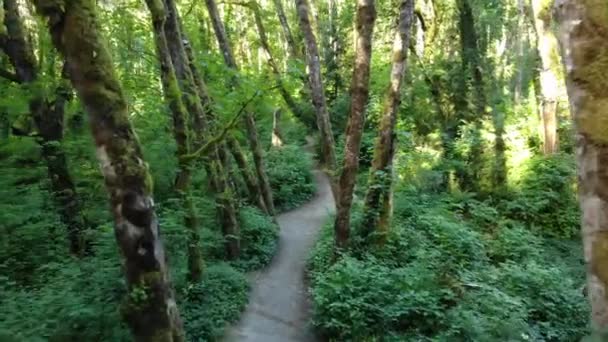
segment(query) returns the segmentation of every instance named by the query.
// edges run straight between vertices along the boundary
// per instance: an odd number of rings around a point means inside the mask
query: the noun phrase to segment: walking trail
[[[314,176],[317,190],[314,198],[306,204],[294,210],[279,215],[277,219],[280,226],[279,249],[271,264],[264,270],[251,274],[252,288],[249,304],[240,321],[227,331],[226,342],[308,342],[317,341],[309,324],[310,316],[310,305],[304,278],[305,267],[309,253],[315,242],[321,227],[334,209],[334,201],[327,176],[320,171],[314,170]]]

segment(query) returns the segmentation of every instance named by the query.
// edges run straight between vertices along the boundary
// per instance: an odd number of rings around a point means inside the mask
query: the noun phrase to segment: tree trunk
[[[582,232],[585,260],[587,264],[588,296],[591,303],[591,317],[594,330],[604,334],[608,331],[608,233],[608,222],[605,217],[608,206],[608,142],[608,127],[606,119],[606,105],[608,101],[608,83],[604,75],[608,68],[608,1],[573,0],[556,0],[555,10],[563,61],[565,67],[567,89],[576,130],[576,156],[578,168],[579,196],[582,213]]]
[[[556,72],[557,68],[555,61],[556,56],[558,56],[557,47],[557,41],[551,29],[551,5],[552,1],[540,0],[532,0],[532,9],[534,16],[534,23],[537,39],[537,49],[540,60],[540,71],[539,71],[541,103],[541,129],[543,141],[543,151],[546,156],[557,152],[557,145],[558,141],[557,130],[557,102],[559,94],[559,83]]]
[[[395,137],[395,128],[401,95],[401,87],[406,68],[408,47],[410,42],[413,19],[414,0],[402,0],[400,7],[399,22],[394,42],[392,56],[392,66],[388,91],[381,121],[379,134],[375,146],[374,155],[370,172],[369,184],[365,199],[363,227],[368,230],[367,234],[377,231],[380,235],[385,235],[390,221],[391,207],[392,166],[396,142]]]
[[[281,109],[277,108],[273,113],[273,124],[271,141],[271,145],[274,147],[280,147],[284,145],[284,140],[280,128]]]
[[[321,162],[327,169],[330,175],[334,198],[338,198],[338,187],[336,179],[336,159],[334,139],[321,76],[321,71],[319,54],[315,36],[310,21],[308,4],[307,0],[296,0],[296,4],[300,27],[305,39],[306,47],[306,57],[309,70],[309,82],[312,94],[312,101],[316,111],[316,116],[317,126],[320,134],[322,151],[321,158]]]
[[[353,73],[351,91],[351,110],[346,131],[346,137],[343,166],[339,181],[339,196],[337,200],[337,212],[335,222],[335,241],[337,249],[343,249],[347,246],[350,229],[350,211],[352,204],[353,195],[359,163],[359,154],[364,125],[366,107],[369,95],[369,84],[372,47],[372,38],[376,14],[374,0],[357,0],[356,26],[355,63]]]
[[[9,58],[15,70],[16,81],[30,86],[34,93],[29,103],[29,108],[40,137],[39,141],[42,151],[42,156],[45,161],[51,187],[52,196],[58,207],[61,220],[66,225],[71,254],[81,256],[86,254],[88,243],[84,235],[87,228],[87,224],[82,212],[81,204],[67,164],[67,159],[61,144],[63,138],[65,105],[70,96],[70,90],[64,80],[60,80],[56,90],[55,99],[51,102],[38,91],[35,86],[39,72],[33,48],[24,30],[17,0],[5,0],[3,4],[4,14],[4,22],[6,26],[5,35],[0,32],[0,46]]]
[[[218,202],[221,207],[220,218],[222,225],[222,231],[224,238],[225,247],[227,258],[230,260],[234,260],[238,259],[240,252],[240,246],[239,227],[235,208],[232,202],[233,195],[225,171],[228,161],[227,162],[228,157],[225,146],[221,145],[217,149],[219,163],[216,166],[216,173],[218,190],[217,194],[218,198]]]
[[[259,190],[259,185],[256,178],[251,173],[245,156],[237,139],[233,136],[229,136],[227,141],[230,150],[236,162],[248,190],[249,199],[252,204],[257,206],[261,210],[266,213],[268,213],[263,197]]]
[[[253,156],[256,173],[258,177],[260,189],[269,215],[274,215],[275,211],[272,197],[272,193],[267,175],[265,171],[262,148],[258,138],[254,117],[250,112],[246,112],[243,119],[246,128],[248,141]],[[213,25],[218,42],[226,65],[233,70],[238,71],[238,67],[235,60],[222,22],[216,4],[214,0],[205,0]],[[238,86],[238,80],[235,76],[233,83],[234,87]]]
[[[277,12],[278,17],[280,22],[283,33],[289,47],[290,57],[295,59],[300,57],[298,46],[293,36],[283,7],[282,0],[273,0],[273,3]]]
[[[194,116],[192,122],[197,134],[197,145],[202,145],[209,133],[208,121],[214,119],[211,107],[211,99],[206,91],[206,87],[195,66],[192,54],[189,48],[188,41],[181,31],[181,23],[174,0],[163,0],[168,11],[168,17],[164,27],[172,59],[188,111]],[[213,149],[209,160],[212,165],[206,164],[205,168],[216,193],[216,199],[217,213],[224,233],[229,232],[238,233],[238,221],[236,221],[236,214],[237,210],[233,199],[228,191],[230,182],[224,163],[220,158],[220,152],[225,153],[225,146],[223,144]],[[238,243],[234,249],[227,255],[231,258],[237,258],[239,253]],[[238,236],[229,237],[225,235],[226,241],[238,240]],[[199,237],[195,237],[190,245],[195,245]]]
[[[37,9],[48,19],[50,32],[55,46],[65,57],[72,83],[90,116],[91,127],[101,168],[110,197],[111,207],[115,223],[115,235],[124,260],[123,264],[129,293],[122,311],[136,341],[184,341],[184,333],[175,300],[152,197],[152,179],[142,154],[141,147],[130,123],[127,103],[113,68],[109,52],[99,32],[99,22],[96,15],[95,5],[92,0],[74,0],[67,2],[51,2],[36,0]]]
[[[179,87],[164,30],[165,23],[167,18],[167,12],[162,1],[154,0],[145,0],[151,13],[158,58],[160,63],[161,79],[165,98],[171,113],[174,127],[173,132],[177,147],[176,156],[178,160],[179,170],[175,185],[175,190],[179,195],[182,207],[185,212],[185,225],[188,230],[188,276],[189,280],[196,283],[201,280],[203,271],[203,259],[199,243],[200,239],[198,223],[198,219],[190,195],[191,173],[191,162],[183,157],[190,153],[190,146],[188,130],[188,114],[182,101],[183,97]]]

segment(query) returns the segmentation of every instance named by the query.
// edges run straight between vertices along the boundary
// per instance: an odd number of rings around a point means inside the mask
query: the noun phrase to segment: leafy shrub
[[[226,264],[216,264],[206,269],[203,279],[200,283],[189,286],[182,291],[179,302],[179,306],[183,317],[188,341],[213,341],[219,339],[223,334],[226,324],[237,320],[241,312],[247,304],[249,287],[245,276],[241,273]]]
[[[573,185],[575,175],[574,164],[571,156],[556,155],[551,157],[539,157],[531,160],[530,165],[521,183],[519,193],[515,200],[504,203],[505,211],[509,216],[526,223],[546,236],[564,238],[572,238],[578,235],[580,224],[580,213]]]
[[[240,212],[241,253],[240,258],[237,262],[237,267],[241,269],[248,270],[258,269],[268,264],[276,252],[277,247],[279,227],[273,220],[258,209],[253,207],[241,207]]]
[[[315,325],[325,334],[340,340],[363,340],[386,331],[409,328],[421,331],[433,330],[441,321],[444,304],[442,302],[451,294],[438,288],[438,280],[423,264],[415,264],[407,268],[391,268],[381,265],[374,259],[362,261],[348,257],[344,257],[324,274],[316,280],[312,294],[315,307],[313,320]]]
[[[312,163],[310,156],[299,147],[291,145],[286,145],[280,148],[274,148],[269,151],[267,157],[267,169],[271,187],[273,192],[275,205],[278,211],[284,211],[292,209],[312,198],[314,194],[315,188],[311,171]]]

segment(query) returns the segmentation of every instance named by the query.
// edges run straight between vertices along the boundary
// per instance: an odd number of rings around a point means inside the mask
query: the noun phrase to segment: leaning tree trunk
[[[115,234],[122,256],[128,291],[122,311],[136,341],[184,341],[184,333],[174,296],[152,196],[152,179],[142,153],[141,146],[129,121],[129,110],[121,87],[113,68],[110,54],[100,33],[94,0],[51,1],[36,0],[35,3],[40,13],[47,18],[54,45],[64,56],[68,66],[71,81],[90,116],[90,123],[96,147],[97,155],[110,197],[111,209],[115,223]]]
[[[237,139],[233,136],[229,136],[227,140],[230,151],[240,170],[243,179],[248,189],[249,198],[250,202],[264,212],[267,212],[264,200],[259,190],[259,185],[256,178],[250,173],[249,167],[245,156]]]
[[[351,110],[346,131],[346,137],[343,166],[339,181],[339,196],[337,200],[337,212],[334,226],[336,247],[341,250],[347,246],[350,229],[350,212],[352,204],[354,190],[359,163],[359,154],[365,117],[365,112],[369,94],[369,84],[372,49],[372,38],[376,14],[374,0],[357,0],[356,26],[355,64],[353,72],[351,91]]]
[[[396,142],[395,137],[395,129],[401,96],[401,87],[407,64],[407,54],[411,36],[411,30],[413,19],[414,0],[402,0],[400,7],[399,22],[394,42],[392,56],[392,66],[389,86],[380,127],[380,131],[375,146],[374,155],[370,172],[369,184],[365,199],[363,228],[367,229],[367,234],[374,232],[384,235],[388,230],[392,208],[392,174],[393,160]]]
[[[582,214],[582,231],[588,282],[588,297],[591,303],[591,317],[594,330],[604,334],[608,331],[608,221],[606,215],[608,203],[608,126],[606,107],[608,103],[608,82],[605,76],[608,68],[608,1],[577,0],[556,0],[555,11],[563,60],[565,66],[567,89],[576,130],[576,156],[578,167],[579,197]]]
[[[282,0],[273,0],[273,3],[277,12],[278,17],[280,22],[283,33],[290,51],[291,58],[299,58],[300,54],[295,40],[293,36],[283,7]]]
[[[321,159],[321,163],[324,164],[330,174],[333,196],[338,199],[338,186],[336,180],[336,159],[334,139],[321,76],[320,59],[316,39],[311,25],[308,4],[307,0],[296,0],[296,4],[300,27],[305,39],[306,47],[306,57],[309,70],[309,82],[312,94],[312,101],[316,111],[316,117],[317,125],[321,138],[321,144],[322,150]]]
[[[4,32],[0,32],[0,47],[8,57],[15,70],[14,81],[31,87],[35,92],[28,105],[39,135],[39,142],[46,165],[53,198],[57,205],[61,220],[66,225],[71,254],[82,256],[86,253],[88,244],[84,235],[87,227],[76,188],[67,164],[67,159],[61,143],[63,139],[65,104],[69,101],[70,91],[64,80],[60,80],[56,90],[55,98],[52,102],[40,92],[35,90],[39,72],[33,48],[25,32],[18,6],[17,0],[4,0],[3,4],[4,16],[3,21],[6,26]]]
[[[208,121],[213,118],[211,99],[206,92],[206,87],[194,65],[193,59],[189,52],[186,38],[181,31],[181,23],[174,0],[164,0],[168,15],[164,28],[171,53],[172,60],[184,98],[184,102],[189,111],[193,116],[192,122],[196,132],[198,146],[202,144],[209,134]],[[238,231],[238,222],[236,218],[236,207],[233,198],[225,197],[227,187],[229,183],[228,178],[225,174],[224,163],[220,159],[218,151],[226,149],[225,144],[213,148],[210,158],[210,164],[206,163],[205,168],[216,195],[216,209],[223,231]],[[239,253],[238,249],[228,256],[235,259]],[[232,238],[225,236],[227,240]]]
[[[257,135],[257,130],[254,117],[250,112],[246,112],[243,119],[246,128],[249,145],[253,156],[256,173],[258,177],[260,189],[269,215],[274,215],[275,211],[271,187],[265,169],[264,164],[263,151]],[[233,70],[238,71],[238,67],[228,40],[223,23],[222,23],[217,6],[214,0],[205,0],[213,25],[217,40],[226,65]],[[238,78],[235,77],[232,84],[233,88],[238,86]]]
[[[541,129],[543,141],[543,151],[545,155],[556,154],[558,147],[558,139],[557,128],[558,124],[557,111],[557,105],[559,93],[559,83],[556,73],[557,65],[555,59],[558,55],[557,50],[557,40],[551,28],[551,6],[552,0],[532,0],[532,9],[534,16],[534,23],[537,39],[537,49],[540,61],[540,72],[539,70],[541,105]]]
[[[179,169],[175,184],[175,190],[181,199],[182,207],[185,211],[185,225],[188,230],[188,277],[190,281],[197,282],[201,280],[203,272],[203,260],[200,245],[200,239],[197,215],[190,195],[191,173],[191,161],[184,157],[190,153],[190,144],[188,130],[188,114],[182,101],[183,97],[180,90],[164,30],[164,26],[167,19],[167,12],[163,3],[157,0],[145,0],[151,13],[155,40],[161,73],[161,79],[165,98],[172,116],[174,137],[177,147],[176,153]]]
[[[273,113],[273,122],[271,138],[271,145],[274,147],[280,147],[284,145],[284,142],[283,135],[280,128],[281,109],[277,108]]]

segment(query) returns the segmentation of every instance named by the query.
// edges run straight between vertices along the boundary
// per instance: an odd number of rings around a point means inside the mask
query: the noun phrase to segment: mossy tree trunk
[[[391,192],[392,180],[392,168],[396,142],[395,137],[395,129],[401,96],[401,88],[407,64],[407,54],[411,36],[411,29],[413,20],[414,0],[402,0],[400,6],[399,21],[392,52],[392,67],[390,77],[390,85],[387,91],[380,127],[379,135],[376,141],[373,160],[368,184],[368,189],[365,196],[364,215],[363,227],[367,230],[366,234],[374,232],[384,235],[388,230],[392,208],[392,196]]]
[[[210,134],[209,122],[215,118],[211,106],[211,99],[206,90],[206,85],[194,65],[193,57],[189,49],[188,40],[183,34],[181,28],[181,21],[174,0],[164,0],[168,15],[164,28],[177,78],[184,97],[184,103],[193,117],[191,121],[197,138],[196,145],[202,145],[208,138]],[[218,217],[223,231],[238,231],[238,222],[236,216],[237,211],[234,199],[226,196],[230,182],[226,174],[225,165],[221,159],[219,153],[226,154],[226,147],[224,143],[214,148],[209,157],[210,162],[204,165],[216,196],[216,205]],[[231,254],[238,255],[238,249]],[[231,239],[226,235],[225,239]]]
[[[541,107],[541,130],[543,142],[543,151],[545,155],[555,154],[558,150],[558,135],[557,130],[558,126],[557,109],[560,85],[557,75],[559,56],[556,38],[551,28],[551,5],[554,0],[532,0],[532,9],[534,17],[534,24],[537,40],[537,49],[539,57],[540,66],[539,75]]]
[[[69,101],[71,90],[68,84],[62,79],[58,81],[53,100],[49,98],[37,83],[39,76],[39,70],[33,48],[23,26],[19,5],[16,0],[4,0],[3,4],[5,29],[0,34],[0,47],[8,57],[15,70],[14,81],[29,87],[34,95],[29,102],[30,113],[36,126],[38,137],[49,178],[52,196],[58,207],[60,217],[67,229],[70,250],[72,254],[81,256],[87,253],[88,247],[85,235],[87,224],[83,214],[80,200],[72,177],[69,170],[65,153],[62,146],[64,125],[65,104]],[[18,133],[29,133],[16,131]]]
[[[231,152],[235,161],[241,172],[242,177],[248,189],[248,193],[250,202],[264,212],[267,212],[264,200],[259,190],[259,185],[256,178],[251,173],[244,153],[238,141],[234,136],[229,136],[227,142]]]
[[[350,228],[350,212],[359,164],[359,154],[365,119],[365,112],[369,94],[369,84],[372,49],[372,38],[376,15],[375,4],[373,0],[357,0],[356,25],[355,62],[352,79],[351,90],[351,108],[345,136],[345,146],[343,166],[339,179],[339,196],[337,200],[337,211],[334,228],[335,232],[335,241],[337,249],[344,249],[348,243]]]
[[[184,333],[171,282],[165,252],[161,238],[152,193],[153,182],[146,163],[143,159],[141,146],[129,121],[129,111],[123,91],[114,70],[110,54],[100,33],[94,0],[49,1],[35,0],[36,8],[47,20],[54,45],[64,56],[68,66],[71,81],[90,117],[90,123],[101,168],[110,197],[111,209],[115,223],[115,234],[122,256],[128,291],[122,311],[136,341],[184,341]]]
[[[254,118],[251,112],[247,111],[243,119],[247,134],[247,139],[253,156],[254,164],[261,192],[269,215],[274,215],[275,211],[271,187],[264,166],[264,154],[258,136]],[[217,40],[226,65],[233,70],[238,71],[238,66],[234,57],[233,52],[218,11],[217,6],[214,0],[205,0],[207,7],[214,29]],[[238,87],[238,78],[234,77],[232,87]]]
[[[608,2],[601,0],[555,0],[555,16],[558,28],[558,36],[565,68],[567,89],[576,130],[576,156],[578,168],[579,197],[582,214],[582,232],[585,260],[587,265],[588,295],[591,305],[591,317],[593,328],[604,335],[608,330],[608,221],[606,215],[608,204],[608,126],[606,109],[608,104],[608,80],[605,75],[608,70]]]
[[[321,162],[326,168],[330,175],[333,194],[334,198],[338,198],[338,187],[336,177],[336,157],[334,140],[321,74],[321,70],[319,53],[316,38],[313,32],[310,18],[308,0],[295,0],[300,28],[303,34],[306,46],[306,58],[309,71],[309,84],[311,89],[312,101],[315,108],[317,126],[321,139],[321,147],[322,151],[321,158]]]
[[[301,54],[295,39],[294,38],[286,16],[283,5],[282,0],[273,0],[273,4],[274,4],[281,27],[290,52],[290,57],[295,59],[300,57]]]
[[[183,98],[177,80],[164,30],[164,26],[167,19],[167,13],[164,3],[159,0],[145,0],[151,13],[156,47],[160,66],[161,78],[165,100],[170,110],[173,123],[173,132],[177,147],[176,153],[179,169],[175,184],[175,190],[181,199],[182,207],[185,212],[185,225],[188,230],[188,277],[190,281],[197,282],[201,281],[203,270],[203,261],[200,244],[200,236],[198,224],[198,220],[190,194],[191,174],[192,165],[189,159],[183,158],[190,153],[188,118],[188,113],[182,100]]]

